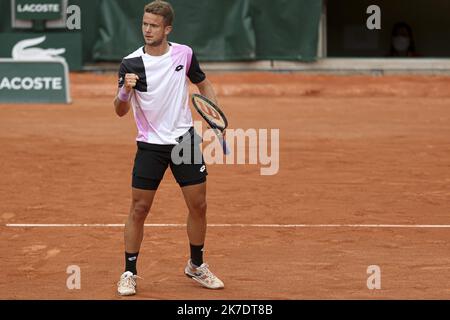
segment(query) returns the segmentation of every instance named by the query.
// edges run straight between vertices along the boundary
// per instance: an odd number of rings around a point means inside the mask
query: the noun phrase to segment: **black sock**
[[[133,273],[135,275],[137,275],[137,270],[136,268],[137,260],[139,253],[140,252],[134,253],[129,253],[125,252],[126,267],[125,271],[129,271]]]
[[[197,246],[190,244],[191,258],[192,263],[196,266],[198,267],[202,265],[203,263],[203,249],[204,245]]]

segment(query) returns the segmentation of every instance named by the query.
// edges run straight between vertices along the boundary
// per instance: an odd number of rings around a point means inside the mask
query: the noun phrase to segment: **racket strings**
[[[226,122],[225,120],[217,110],[211,105],[207,102],[201,99],[195,98],[194,97],[194,101],[197,106],[198,106],[198,110],[202,115],[204,117],[208,120],[213,124],[219,128],[225,128],[226,126]]]

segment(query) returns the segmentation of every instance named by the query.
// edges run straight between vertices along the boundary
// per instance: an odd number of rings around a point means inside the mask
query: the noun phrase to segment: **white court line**
[[[434,228],[449,229],[450,225],[419,225],[385,224],[208,224],[208,227],[239,228],[426,228]],[[6,227],[15,228],[54,228],[67,227],[65,228],[74,227],[124,227],[124,224],[6,224]],[[145,224],[145,227],[158,228],[158,227],[177,228],[186,227],[186,224]]]

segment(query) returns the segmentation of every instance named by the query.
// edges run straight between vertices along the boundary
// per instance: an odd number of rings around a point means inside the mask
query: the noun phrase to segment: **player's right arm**
[[[114,105],[116,114],[120,117],[125,116],[129,111],[131,106],[130,103],[130,99],[133,89],[136,85],[139,78],[136,74],[128,73],[124,75],[124,81],[122,86],[117,91],[116,97],[114,101]]]

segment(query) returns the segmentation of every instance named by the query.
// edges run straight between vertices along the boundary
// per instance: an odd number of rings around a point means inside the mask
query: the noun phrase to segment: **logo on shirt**
[[[180,65],[176,67],[175,71],[179,72],[179,71],[183,70],[184,66],[182,65]]]

